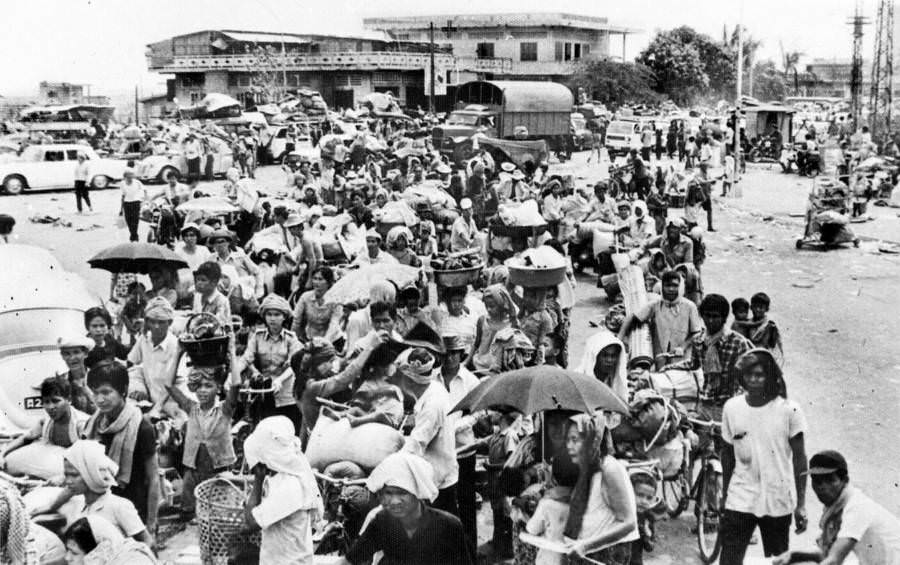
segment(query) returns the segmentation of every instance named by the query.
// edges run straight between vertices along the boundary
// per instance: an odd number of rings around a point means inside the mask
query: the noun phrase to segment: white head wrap
[[[386,486],[400,488],[414,495],[418,499],[432,502],[438,497],[438,489],[434,480],[434,469],[426,460],[419,456],[408,452],[398,452],[390,455],[381,462],[372,472],[367,480],[366,485],[369,490],[376,493]]]
[[[91,491],[97,493],[103,493],[116,484],[116,476],[119,466],[106,455],[104,446],[97,441],[91,440],[79,440],[72,444],[64,453],[64,459],[74,466]]]

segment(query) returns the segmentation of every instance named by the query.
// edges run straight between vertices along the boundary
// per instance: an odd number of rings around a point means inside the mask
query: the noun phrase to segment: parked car
[[[84,333],[83,314],[86,309],[101,304],[100,300],[89,292],[83,280],[77,275],[66,271],[59,261],[45,249],[27,245],[12,244],[0,246],[0,264],[17,266],[0,278],[0,436],[27,429],[36,423],[42,414],[39,390],[41,382],[48,377],[67,370],[56,345],[60,337]]]
[[[606,134],[606,147],[611,158],[618,154],[623,155],[628,153],[631,148],[636,147],[640,147],[640,142],[641,124],[636,121],[614,121],[609,124]]]
[[[4,193],[15,195],[27,190],[73,188],[78,154],[84,154],[90,164],[90,185],[95,188],[106,188],[122,179],[126,165],[125,161],[101,158],[90,146],[79,144],[48,144],[27,146],[19,158],[0,164],[0,176]]]
[[[180,147],[176,144],[166,144],[168,146],[155,149],[158,153],[146,157],[137,164],[136,171],[138,178],[143,181],[158,182],[164,182],[170,171],[174,171],[183,178],[188,174],[187,161]],[[228,143],[216,137],[210,136],[209,142],[213,150],[213,176],[224,176],[228,169],[232,167],[234,162],[232,151]],[[205,163],[201,158],[201,175],[205,170]]]

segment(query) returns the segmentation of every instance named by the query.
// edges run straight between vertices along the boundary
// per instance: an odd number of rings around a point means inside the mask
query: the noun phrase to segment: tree
[[[654,78],[653,72],[646,66],[635,63],[619,63],[604,59],[582,61],[577,67],[569,85],[573,92],[577,92],[579,88],[584,89],[589,98],[599,101],[613,109],[625,103],[638,102],[653,102],[659,95],[652,89]]]
[[[799,92],[799,75],[798,66],[800,57],[805,53],[798,51],[792,51],[784,52],[782,47],[782,59],[783,69],[785,76],[785,82],[791,82],[793,86],[793,94],[796,96]]]
[[[756,39],[751,36],[746,27],[743,27],[742,47],[744,83],[743,88],[751,93],[754,91],[753,82],[754,78],[753,67],[756,54],[758,50],[762,45],[762,41]],[[732,32],[729,46],[732,54],[736,53],[738,48],[738,40],[739,30],[737,25]]]
[[[649,45],[638,57],[638,61],[647,65],[653,70],[656,80],[654,87],[657,91],[667,94],[680,103],[690,103],[700,96],[723,97],[730,97],[734,87],[736,76],[734,65],[734,52],[726,42],[720,42],[687,26],[682,26],[671,30],[658,32]]]
[[[250,67],[252,71],[250,75],[250,81],[252,89],[257,95],[257,103],[270,103],[278,101],[283,95],[286,88],[285,77],[285,71],[290,52],[285,52],[270,45],[260,45],[256,44],[247,48],[247,53],[253,57],[253,61]]]
[[[751,95],[760,100],[767,101],[779,100],[783,99],[786,93],[785,80],[783,72],[778,69],[774,61],[768,60],[758,62],[754,67],[753,73],[755,77],[754,88]]]

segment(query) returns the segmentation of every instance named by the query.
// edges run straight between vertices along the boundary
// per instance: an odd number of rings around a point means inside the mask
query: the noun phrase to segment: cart
[[[796,241],[796,248],[800,249],[805,246],[817,247],[823,249],[833,248],[845,243],[852,243],[855,247],[859,247],[859,239],[850,228],[847,213],[850,208],[850,190],[844,183],[828,178],[821,183],[818,178],[810,194],[807,209],[804,235]]]

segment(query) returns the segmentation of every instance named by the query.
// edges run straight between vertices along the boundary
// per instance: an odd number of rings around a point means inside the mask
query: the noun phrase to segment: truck
[[[434,127],[432,133],[433,146],[446,154],[459,154],[457,146],[469,142],[477,134],[491,139],[525,141],[546,141],[552,150],[563,148],[571,135],[570,118],[574,104],[574,97],[566,86],[556,83],[544,81],[472,81],[459,86],[456,91],[456,110],[451,113],[445,123]]]

